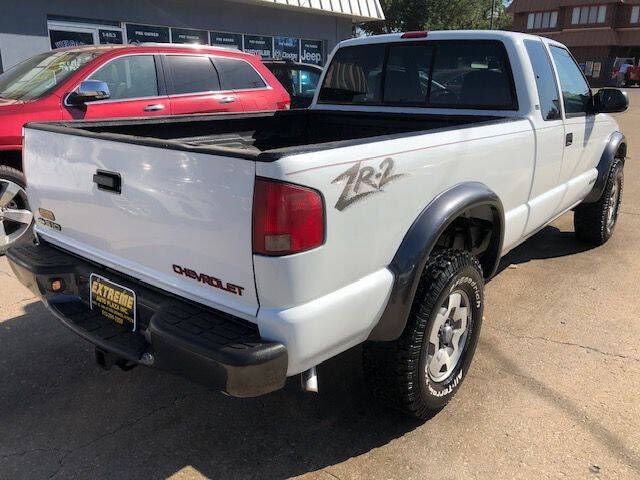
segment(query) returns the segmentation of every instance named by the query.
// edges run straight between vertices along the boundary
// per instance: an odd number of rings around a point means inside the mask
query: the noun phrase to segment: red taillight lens
[[[320,246],[324,241],[324,209],[321,195],[313,189],[276,181],[260,178],[256,178],[253,206],[253,250],[254,254],[271,255],[284,255],[301,252]]]

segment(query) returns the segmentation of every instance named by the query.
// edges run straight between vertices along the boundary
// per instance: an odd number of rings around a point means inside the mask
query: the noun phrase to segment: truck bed
[[[273,161],[283,156],[351,145],[411,134],[421,134],[433,129],[461,128],[480,123],[498,121],[505,119],[501,116],[376,113],[312,110],[294,110],[277,112],[225,115],[209,115],[127,119],[100,121],[80,121],[39,124],[30,124],[30,128],[131,143],[207,153],[215,153],[261,161]]]

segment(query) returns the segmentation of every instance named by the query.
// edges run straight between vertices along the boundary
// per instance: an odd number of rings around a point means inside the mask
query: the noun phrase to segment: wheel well
[[[450,222],[438,239],[433,250],[434,252],[445,249],[454,248],[468,251],[477,258],[482,266],[485,278],[491,276],[499,259],[499,250],[501,245],[502,221],[499,211],[492,205],[486,204],[467,209]]]
[[[626,158],[627,150],[627,146],[625,142],[623,141],[618,148],[618,149],[615,155],[615,158],[619,158],[623,159]]]
[[[21,151],[11,150],[7,151],[0,151],[0,165],[8,166],[17,170],[22,171],[22,164]]]

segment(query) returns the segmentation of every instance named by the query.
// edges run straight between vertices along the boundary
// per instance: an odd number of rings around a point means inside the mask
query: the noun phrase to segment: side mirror
[[[627,93],[621,90],[613,88],[601,88],[593,97],[593,109],[594,113],[612,113],[623,112],[628,109],[629,103]]]
[[[79,106],[91,101],[104,100],[110,98],[110,92],[107,83],[99,80],[86,80],[81,82],[75,91],[71,92],[67,98],[67,103],[70,105]]]

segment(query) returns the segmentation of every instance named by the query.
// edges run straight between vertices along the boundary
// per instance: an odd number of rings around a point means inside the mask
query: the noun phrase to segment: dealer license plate
[[[130,289],[117,284],[97,274],[90,274],[90,299],[91,309],[99,311],[101,315],[119,325],[131,327],[134,332],[137,326],[136,319],[136,296],[134,291]]]

